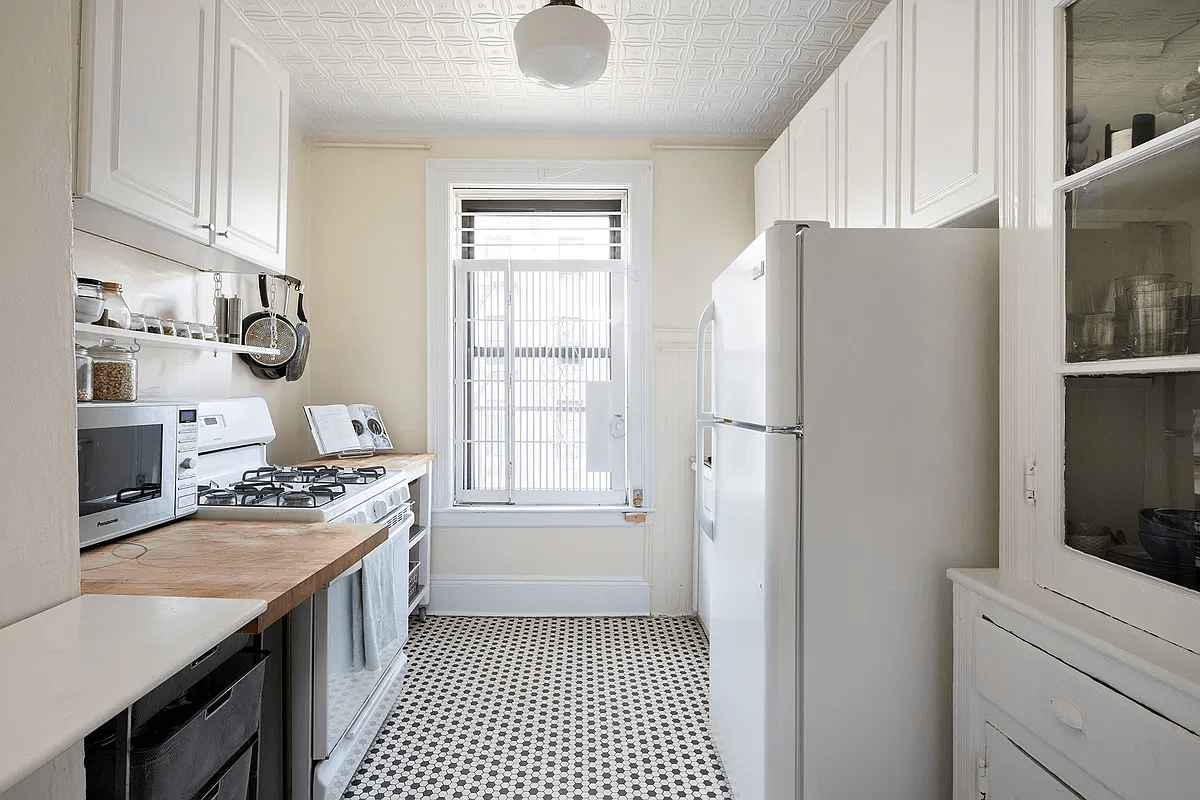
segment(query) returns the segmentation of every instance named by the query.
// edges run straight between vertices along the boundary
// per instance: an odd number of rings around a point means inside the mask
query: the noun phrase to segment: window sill
[[[577,506],[482,506],[464,506],[432,510],[432,524],[436,527],[447,528],[576,527],[626,527],[648,524],[653,514],[652,508]],[[627,522],[624,516],[628,513],[647,513],[647,523]]]

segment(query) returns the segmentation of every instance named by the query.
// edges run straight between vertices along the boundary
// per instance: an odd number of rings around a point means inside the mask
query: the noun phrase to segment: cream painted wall
[[[147,348],[138,353],[140,398],[200,398],[259,395],[267,399],[278,436],[267,452],[270,459],[282,463],[309,459],[317,455],[301,407],[309,401],[309,371],[297,382],[263,381],[252,376],[243,361],[231,355]],[[188,321],[212,322],[214,289],[213,276],[144,252],[79,231],[75,232],[74,267],[78,275],[123,283],[123,294],[133,311]],[[309,191],[309,149],[300,130],[293,128],[289,153],[288,271],[304,279],[308,271]],[[260,308],[255,277],[226,275],[223,292],[241,296],[244,315]],[[295,293],[289,305],[291,319],[295,320]],[[314,337],[321,335],[320,323],[313,321]],[[278,295],[282,304],[282,284]]]
[[[709,298],[711,281],[753,236],[753,170],[759,151],[654,150],[649,140],[513,139],[466,139],[428,140],[429,151],[326,148],[313,149],[311,196],[312,316],[327,321],[313,350],[311,396],[314,403],[372,402],[379,405],[398,449],[420,452],[426,448],[425,165],[426,158],[633,159],[654,161],[653,309],[655,374],[671,376],[655,383],[656,475],[658,512],[649,525],[598,529],[435,529],[432,562],[435,583],[438,576],[554,576],[641,577],[650,582],[654,613],[689,613],[691,606],[691,538],[690,429],[693,418],[694,346],[689,332]]]
[[[77,596],[79,591],[78,532],[76,499],[71,290],[69,280],[70,246],[71,5],[69,0],[41,0],[0,4],[0,94],[7,108],[0,120],[0,238],[4,243],[1,270],[5,289],[0,295],[0,375],[0,404],[5,422],[0,428],[0,448],[11,458],[19,457],[22,468],[5,474],[8,488],[0,502],[0,538],[5,556],[0,565],[0,628]],[[6,800],[83,797],[82,747],[79,743],[2,796]],[[31,493],[37,494],[38,503],[27,502]]]

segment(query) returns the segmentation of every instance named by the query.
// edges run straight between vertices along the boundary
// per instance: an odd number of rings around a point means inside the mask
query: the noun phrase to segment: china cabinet
[[[1184,0],[1154,0],[1155,14],[1144,13],[1144,4],[1111,0],[1041,0],[1035,6],[1032,68],[1040,78],[1032,99],[1033,125],[1022,143],[1036,172],[1027,203],[1042,208],[1027,293],[1033,381],[1034,413],[1035,452],[1028,454],[1028,496],[1016,501],[1034,503],[1033,529],[1017,533],[1030,537],[1034,582],[1192,651],[1200,652],[1200,593],[1197,582],[1197,492],[1200,480],[1200,283],[1195,279],[1200,242],[1200,124],[1163,109],[1157,97],[1165,84],[1195,75],[1200,59],[1200,7]],[[1120,145],[1140,120],[1149,123],[1137,145]]]
[[[755,208],[755,223],[756,235],[772,225],[777,220],[791,218],[791,210],[789,186],[789,146],[788,133],[786,129],[755,165],[754,174]]]
[[[789,146],[789,178],[791,201],[791,215],[794,219],[827,221],[832,226],[837,226],[837,72],[835,71],[809,100],[791,122],[787,130]]]

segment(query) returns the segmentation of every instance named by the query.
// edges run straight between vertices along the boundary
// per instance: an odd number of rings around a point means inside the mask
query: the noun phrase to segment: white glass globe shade
[[[605,73],[611,39],[607,25],[594,13],[574,5],[548,5],[530,12],[519,20],[514,29],[514,41],[519,69],[535,83],[559,89],[574,89],[593,83]]]

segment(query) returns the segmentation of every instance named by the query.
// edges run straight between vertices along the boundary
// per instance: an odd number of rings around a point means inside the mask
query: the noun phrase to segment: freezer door
[[[798,281],[799,226],[829,227],[825,222],[780,222],[765,231],[713,282],[713,330],[714,409],[715,417],[753,425],[789,427],[800,423],[800,409],[797,372],[799,310]]]
[[[798,753],[798,522],[799,440],[793,436],[758,431],[717,423],[714,442],[715,510],[710,596],[710,727],[736,800],[795,800]]]

